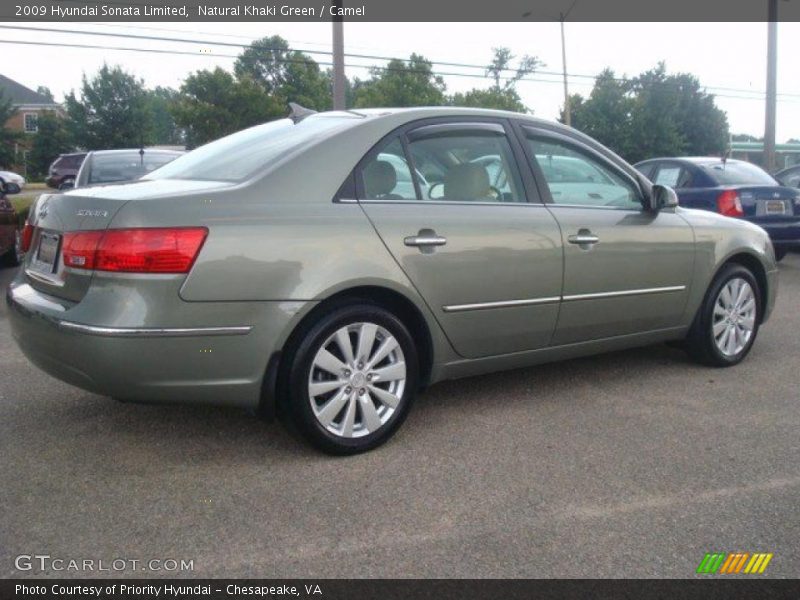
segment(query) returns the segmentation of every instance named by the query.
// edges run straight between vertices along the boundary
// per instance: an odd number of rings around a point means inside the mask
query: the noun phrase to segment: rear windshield
[[[335,117],[311,116],[295,124],[291,119],[283,119],[250,128],[225,137],[200,147],[162,168],[148,175],[146,179],[182,179],[239,182],[244,181],[288,153],[310,142],[324,133],[353,124],[356,119],[352,117]]]
[[[81,154],[79,155],[72,155],[62,156],[57,159],[52,165],[63,168],[79,168],[85,158],[85,154]]]
[[[759,167],[750,163],[742,162],[730,162],[724,163],[721,162],[717,163],[709,163],[701,166],[712,178],[722,185],[777,185],[776,180]]]
[[[142,154],[137,151],[121,153],[96,154],[92,157],[91,168],[88,179],[88,183],[93,184],[135,180],[176,159],[181,154],[175,153],[155,153],[146,151]]]

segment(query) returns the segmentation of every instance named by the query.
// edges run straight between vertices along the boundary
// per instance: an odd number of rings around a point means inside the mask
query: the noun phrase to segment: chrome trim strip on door
[[[56,320],[56,325],[60,328],[68,331],[106,337],[178,337],[211,336],[246,335],[252,330],[252,326],[234,326],[191,328],[117,328],[86,325],[69,321]]]
[[[569,301],[618,297],[627,296],[676,292],[685,290],[687,286],[681,285],[679,286],[671,286],[655,288],[650,288],[627,290],[608,292],[568,295],[562,297],[562,301]]]
[[[557,296],[553,297],[545,297],[541,298],[491,302],[443,306],[442,308],[444,312],[456,312],[499,308],[503,308],[523,306],[552,303],[560,301],[560,297]]]
[[[676,292],[686,290],[685,285],[650,288],[583,294],[505,301],[442,306],[442,311],[447,312],[457,312],[501,308],[546,304],[562,301],[571,301],[595,299],[651,294]]]

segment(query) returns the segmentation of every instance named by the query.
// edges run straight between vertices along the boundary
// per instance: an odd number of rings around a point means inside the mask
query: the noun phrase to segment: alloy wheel
[[[721,289],[714,304],[712,325],[713,335],[717,349],[724,355],[728,357],[736,356],[746,347],[752,336],[755,326],[757,305],[754,291],[749,282],[742,278],[738,277],[730,279]]]
[[[334,435],[345,438],[362,437],[376,432],[390,420],[402,400],[406,383],[406,366],[404,354],[398,341],[388,330],[374,323],[360,322],[340,327],[321,345],[312,362],[308,382],[308,395],[314,415],[321,426]]]

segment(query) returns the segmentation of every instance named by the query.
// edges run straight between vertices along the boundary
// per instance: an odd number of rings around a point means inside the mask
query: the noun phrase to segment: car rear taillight
[[[733,190],[725,190],[717,197],[717,204],[719,212],[724,215],[732,217],[739,217],[744,215],[740,198],[737,192]]]
[[[20,240],[20,248],[22,252],[28,252],[31,246],[34,231],[34,227],[30,223],[26,221],[21,233]]]
[[[103,271],[138,273],[185,273],[190,270],[209,231],[204,226],[190,228],[158,228],[112,229],[101,231],[70,232],[63,235],[63,260],[65,266],[80,269],[91,269]]]

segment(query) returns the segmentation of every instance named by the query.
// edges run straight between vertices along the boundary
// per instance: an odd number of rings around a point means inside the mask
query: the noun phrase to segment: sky
[[[79,88],[83,73],[92,74],[104,63],[117,64],[145,80],[146,85],[178,87],[186,75],[196,70],[218,66],[231,70],[235,59],[214,54],[237,55],[241,48],[129,39],[66,33],[64,29],[112,33],[186,38],[241,44],[275,33],[286,38],[294,49],[330,51],[331,31],[330,23],[147,23],[17,23],[22,26],[61,28],[61,32],[37,32],[0,28],[0,39],[26,41],[168,49],[191,53],[187,56],[105,50],[0,44],[0,73],[34,89],[41,84],[49,87],[59,101],[70,90]],[[717,98],[717,105],[727,112],[732,132],[763,136],[767,25],[763,23],[566,23],[567,71],[576,75],[594,75],[609,66],[620,76],[634,76],[664,60],[669,72],[692,72]],[[432,61],[487,65],[494,47],[506,46],[517,56],[534,55],[545,64],[531,81],[521,81],[517,89],[525,103],[536,116],[556,120],[563,103],[560,24],[547,22],[512,23],[344,23],[345,53],[407,58],[414,51]],[[800,137],[800,89],[794,57],[800,56],[800,23],[778,24],[778,82],[777,141]],[[489,87],[488,78],[445,75],[448,93],[476,87]],[[348,76],[368,77],[366,66],[386,64],[376,59],[346,58]],[[570,77],[570,93],[588,94],[593,86],[591,77]],[[483,71],[434,64],[434,70],[481,75]],[[314,59],[328,63],[331,57],[315,53]]]

